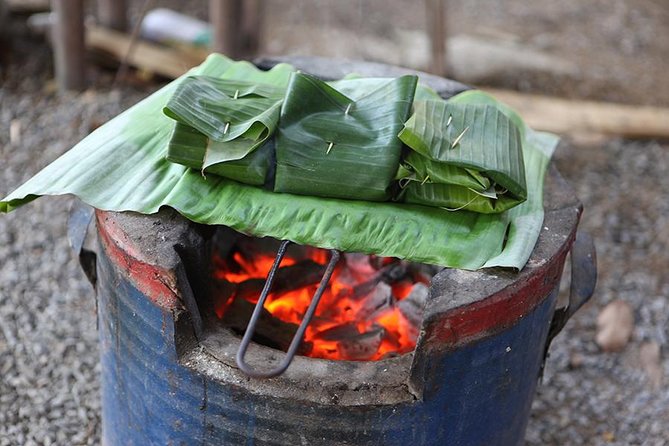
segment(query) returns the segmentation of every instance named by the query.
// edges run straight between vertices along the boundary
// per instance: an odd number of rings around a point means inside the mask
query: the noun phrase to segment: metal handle
[[[563,328],[567,322],[579,308],[581,308],[592,296],[596,286],[597,276],[596,254],[594,241],[590,235],[579,230],[576,235],[571,251],[571,280],[568,304],[564,307],[555,310],[550,326],[545,348],[544,361],[547,356],[548,350],[552,341]]]
[[[314,315],[316,308],[329,281],[340,256],[339,250],[331,250],[331,258],[317,290],[312,299],[294,336],[283,360],[276,368],[265,371],[255,369],[245,362],[245,356],[249,345],[252,339],[257,324],[273,282],[276,273],[290,241],[283,241],[279,248],[273,265],[269,272],[263,289],[250,320],[236,355],[236,363],[241,371],[254,378],[268,378],[280,375],[286,370],[292,361],[301,342],[307,327]]]
[[[67,226],[68,238],[72,249],[74,253],[78,258],[83,271],[92,285],[96,287],[97,275],[96,267],[97,257],[95,252],[90,246],[89,227],[94,217],[95,209],[79,200],[74,200],[70,209]]]

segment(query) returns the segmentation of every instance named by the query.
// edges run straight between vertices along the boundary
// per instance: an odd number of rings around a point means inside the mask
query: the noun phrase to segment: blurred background
[[[669,4],[664,0],[533,0],[469,0],[465,2],[434,0],[307,0],[187,1],[166,0],[80,1],[0,0],[0,193],[3,197],[99,126],[200,61],[213,47],[237,58],[286,55],[312,55],[384,62],[436,73],[490,91],[520,111],[533,127],[558,133],[564,138],[553,159],[585,205],[582,226],[596,238],[600,274],[596,294],[554,341],[534,405],[527,435],[528,445],[605,444],[665,445],[669,440],[668,336],[669,322],[669,152]],[[99,444],[99,375],[94,293],[67,247],[65,227],[69,197],[41,199],[0,219],[0,444]]]

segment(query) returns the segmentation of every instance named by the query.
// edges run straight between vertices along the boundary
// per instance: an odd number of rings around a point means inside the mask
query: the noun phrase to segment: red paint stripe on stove
[[[524,280],[518,280],[512,285],[485,299],[463,307],[453,309],[426,323],[425,329],[426,333],[425,347],[429,349],[446,350],[454,349],[464,344],[496,334],[513,325],[521,318],[527,315],[551,293],[559,284],[565,259],[572,244],[575,232],[570,235],[570,240],[562,245],[561,250],[545,264],[524,273]]]
[[[101,244],[107,256],[111,259],[113,264],[124,271],[135,286],[155,304],[169,310],[183,308],[177,291],[176,278],[173,272],[147,263],[139,259],[140,251],[130,240],[130,239],[106,212],[97,210],[96,215],[96,221]]]

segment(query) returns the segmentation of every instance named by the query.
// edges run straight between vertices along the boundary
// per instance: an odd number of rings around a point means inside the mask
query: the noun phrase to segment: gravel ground
[[[0,216],[0,445],[99,444],[100,426],[99,369],[94,294],[71,254],[67,240],[65,226],[70,199],[65,196],[40,200],[11,214]],[[89,129],[114,116],[147,93],[130,88],[112,92],[101,87],[83,93],[58,96],[53,93],[51,57],[46,45],[29,39],[15,44],[14,61],[0,90],[0,192],[3,196],[57,157],[88,133]],[[111,85],[110,74],[90,73],[95,85]],[[10,127],[20,128],[20,142],[9,143]]]
[[[658,445],[669,444],[669,358],[666,354],[669,320],[669,280],[665,273],[669,268],[669,203],[662,192],[669,189],[669,145],[656,142],[613,141],[596,145],[564,144],[556,156],[557,166],[577,190],[586,208],[582,226],[596,237],[601,275],[593,301],[581,310],[554,341],[544,378],[535,400],[527,436],[528,444],[557,445]],[[67,246],[65,226],[69,198],[61,197],[40,200],[11,214],[0,217],[0,446],[32,444],[98,444],[100,433],[99,369],[93,293]],[[93,88],[81,94],[54,95],[49,51],[43,43],[26,38],[15,43],[14,59],[0,91],[0,195],[4,196],[87,134],[93,128],[145,96],[154,86],[133,85],[110,91],[111,74],[92,69]],[[604,305],[617,298],[627,301],[635,311],[635,327],[631,341],[621,353],[602,353],[594,342],[597,315]],[[652,384],[639,361],[640,346],[647,342],[657,342],[664,352],[661,362],[663,380],[658,387]],[[10,143],[10,129],[20,128],[20,141]],[[594,87],[594,97],[601,93]]]
[[[662,199],[662,191],[669,190],[669,145],[652,142],[632,142],[617,140],[595,147],[563,146],[556,156],[556,164],[563,174],[574,186],[586,209],[581,226],[595,236],[599,269],[598,286],[591,302],[580,310],[562,333],[554,341],[546,367],[546,373],[534,405],[527,438],[529,444],[578,445],[582,444],[661,445],[669,444],[669,390],[667,377],[669,362],[666,352],[669,333],[669,281],[665,273],[669,267],[669,203]],[[621,353],[602,353],[594,341],[597,315],[604,306],[615,299],[621,299],[633,306],[635,325],[631,341]],[[663,382],[654,386],[640,362],[640,346],[648,342],[657,342],[665,353],[660,365],[663,371]]]

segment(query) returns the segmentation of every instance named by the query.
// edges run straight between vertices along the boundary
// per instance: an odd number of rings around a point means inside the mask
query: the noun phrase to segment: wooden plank
[[[60,90],[79,90],[85,87],[85,56],[84,33],[84,0],[52,0],[52,8],[55,14],[55,25],[53,30],[55,68],[56,79]]]
[[[127,34],[96,26],[88,26],[86,33],[86,43],[88,48],[108,53],[120,61],[127,57],[128,64],[169,78],[175,78],[183,74],[189,69],[201,63],[206,56],[205,52],[193,48],[187,52],[139,40],[133,44],[131,37]],[[133,50],[128,53],[129,49]]]
[[[629,105],[589,101],[575,100],[515,92],[506,90],[485,89],[490,93],[503,102],[516,109],[530,126],[536,129],[562,134],[570,134],[581,135],[593,134],[631,138],[650,138],[669,139],[669,108]]]

